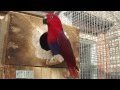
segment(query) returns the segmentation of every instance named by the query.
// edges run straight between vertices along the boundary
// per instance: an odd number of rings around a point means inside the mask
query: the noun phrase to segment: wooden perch
[[[56,65],[61,63],[65,60],[64,59],[61,55],[57,55],[53,56],[50,60],[46,60],[46,64],[47,66]]]

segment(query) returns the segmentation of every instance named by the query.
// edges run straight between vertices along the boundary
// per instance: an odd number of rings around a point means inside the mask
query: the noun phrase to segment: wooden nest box
[[[50,51],[47,50],[46,37],[47,27],[42,23],[43,18],[38,17],[36,16],[18,12],[8,12],[8,13],[4,15],[4,19],[0,19],[0,63],[0,78],[12,79],[17,78],[25,78],[44,79],[42,78],[49,79],[66,79],[66,75],[68,72],[68,68],[67,70],[66,65],[64,62],[54,65],[49,66],[49,65],[46,64],[46,60],[48,60],[51,58]],[[79,31],[77,28],[65,25],[63,25],[64,30],[69,39],[72,46],[73,52],[74,50],[74,55],[75,55],[78,67],[79,67]],[[27,74],[23,75],[23,72]]]

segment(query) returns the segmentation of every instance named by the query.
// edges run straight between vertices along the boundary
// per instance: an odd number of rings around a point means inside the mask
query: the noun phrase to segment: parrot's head
[[[59,18],[56,14],[50,13],[48,13],[48,15],[47,13],[43,19],[43,24],[47,24],[49,28],[50,27],[53,28],[57,28],[61,30],[62,30],[62,26],[61,22]]]

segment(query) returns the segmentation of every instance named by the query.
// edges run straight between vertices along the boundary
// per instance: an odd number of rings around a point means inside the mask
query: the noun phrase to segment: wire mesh
[[[68,25],[75,26],[80,28],[80,75],[81,79],[119,79],[120,77],[120,29],[120,11],[62,11],[59,16],[63,23]]]

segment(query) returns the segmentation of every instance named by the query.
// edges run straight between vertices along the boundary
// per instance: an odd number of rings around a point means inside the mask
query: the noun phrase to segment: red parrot
[[[70,76],[75,78],[79,78],[79,74],[78,72],[79,70],[77,66],[76,67],[76,62],[75,57],[73,53],[73,52],[70,42],[64,33],[61,21],[60,20],[57,15],[56,15],[52,13],[47,13],[49,14],[46,14],[43,20],[43,24],[47,24],[48,28],[48,34],[47,39],[48,45],[53,55],[57,55],[59,54],[63,57],[66,64],[69,70],[70,74]]]

